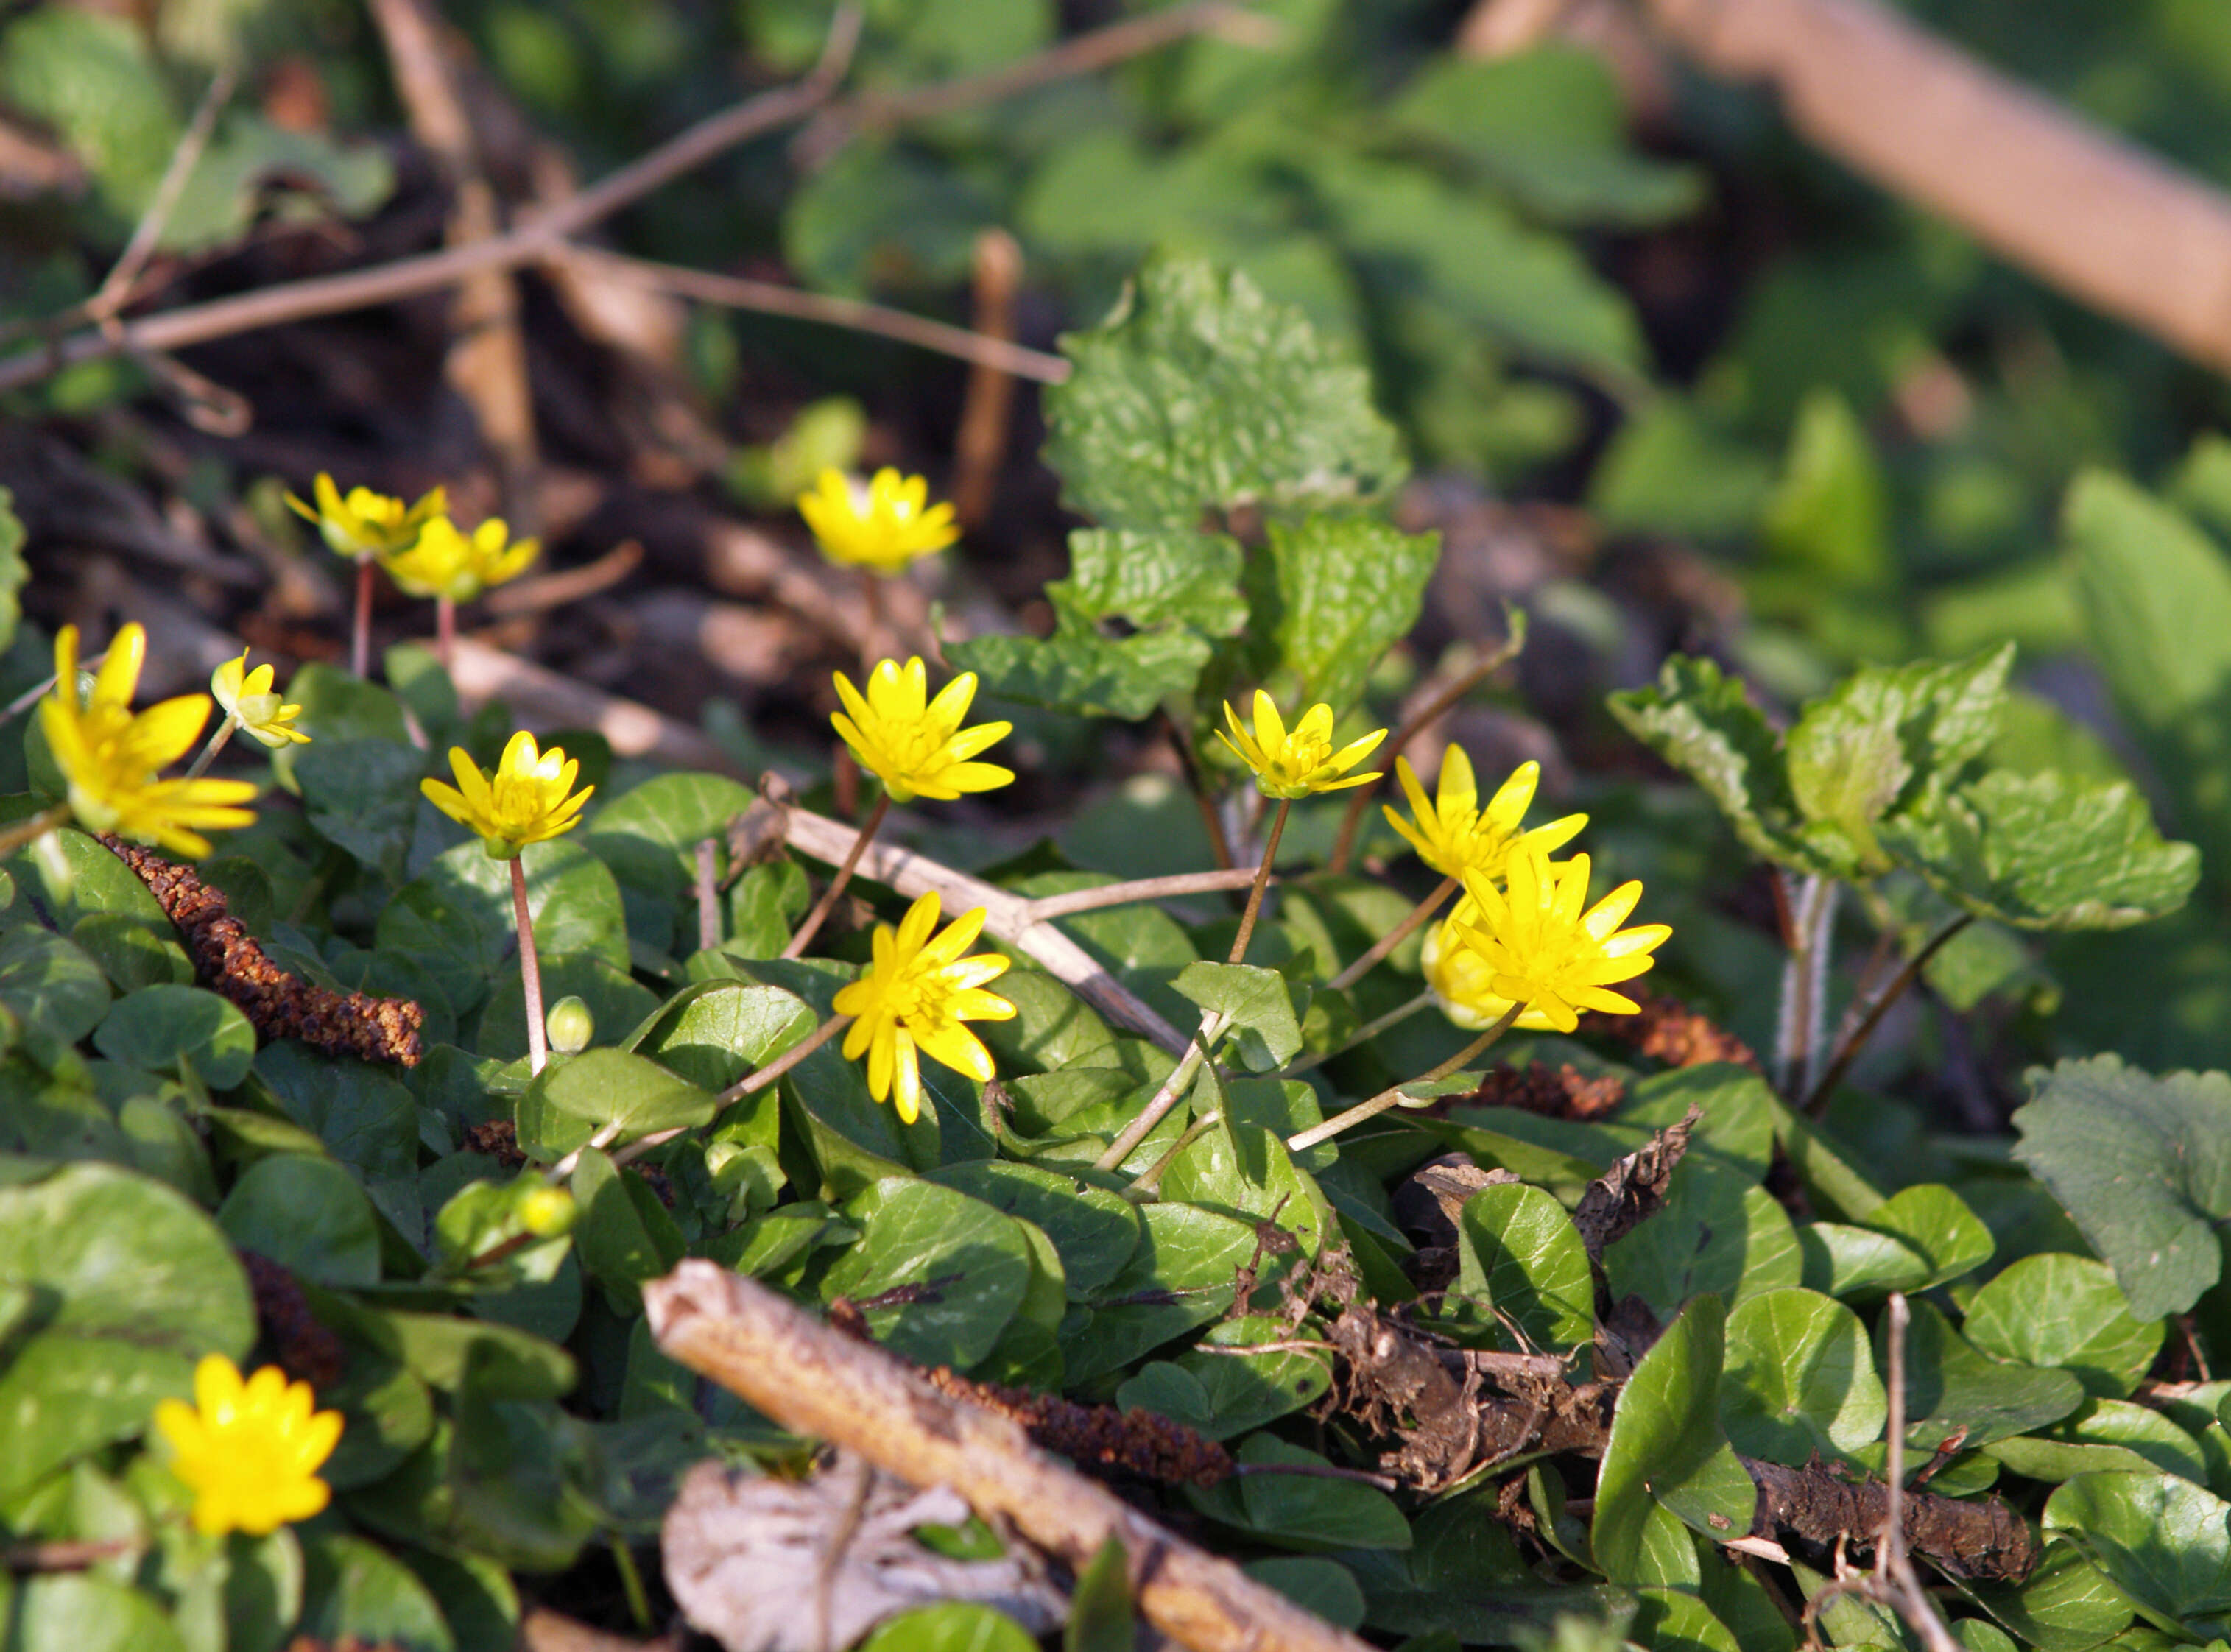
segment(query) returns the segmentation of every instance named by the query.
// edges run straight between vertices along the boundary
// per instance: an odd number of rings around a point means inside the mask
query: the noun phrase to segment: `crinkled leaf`
[[[2009,644],[1954,664],[1922,661],[1898,668],[1868,667],[1853,674],[1826,695],[1809,703],[1788,737],[1783,757],[1792,796],[1807,820],[1806,836],[1820,854],[1869,873],[1886,868],[1875,839],[1875,824],[1903,804],[1950,782],[1984,750],[1995,730],[2014,645]]]
[[[1665,661],[1656,687],[1613,694],[1608,707],[1626,728],[1671,765],[1688,773],[1717,803],[1744,844],[1762,857],[1809,871],[1836,872],[1838,866],[1818,856],[1800,837],[1801,816],[1776,738],[1739,680],[1725,676],[1710,660],[1678,655]]]
[[[1247,621],[1247,604],[1238,590],[1243,552],[1229,536],[1180,530],[1080,529],[1070,534],[1071,577],[1045,588],[1057,620],[1050,638],[997,636],[946,644],[947,659],[957,667],[979,671],[986,693],[1081,714],[1141,719],[1171,695],[1189,692],[1211,654],[1211,639],[1231,636]]]
[[[1266,675],[1276,698],[1290,701],[1293,711],[1322,700],[1344,718],[1360,700],[1365,681],[1381,656],[1413,626],[1440,551],[1438,533],[1406,534],[1376,518],[1313,514],[1295,524],[1270,524],[1268,584],[1258,580],[1252,635],[1269,637],[1275,649]]]
[[[2110,1055],[2067,1062],[2030,1075],[2034,1098],[2013,1116],[2022,1139],[2014,1155],[2047,1185],[2114,1273],[2134,1313],[2147,1319],[2188,1311],[2220,1277],[2223,1254],[2216,1224],[2231,1216],[2231,1078],[2221,1073],[2149,1075]]]
[[[1399,483],[1406,469],[1395,429],[1374,410],[1367,373],[1348,353],[1320,336],[1298,311],[1269,300],[1245,278],[1196,261],[1163,260],[1148,264],[1102,326],[1063,340],[1076,371],[1044,398],[1051,432],[1044,456],[1063,478],[1066,500],[1107,526],[1193,531],[1206,514],[1252,507],[1277,515],[1373,500]]]
[[[2127,782],[2089,783],[2054,771],[2026,777],[1995,769],[1972,784],[1881,825],[1882,846],[1894,857],[1915,868],[1940,894],[1970,912],[2031,930],[2118,929],[2161,916],[2182,907],[2200,877],[2200,854],[2191,844],[2162,840],[2144,798]]]

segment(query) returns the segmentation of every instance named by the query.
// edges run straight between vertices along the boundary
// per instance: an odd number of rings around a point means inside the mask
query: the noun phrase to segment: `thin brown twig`
[[[835,326],[895,339],[967,361],[981,369],[1053,384],[1065,381],[1071,368],[1065,358],[1034,350],[1005,339],[867,301],[810,292],[779,283],[693,269],[640,259],[569,242],[552,257],[584,264],[614,280],[705,302]]]
[[[1237,862],[1224,823],[1192,743],[1175,717],[1165,705],[1158,712],[1180,766],[1187,785],[1193,796],[1210,843],[1212,853],[1219,869],[1232,869]]]
[[[1335,991],[1346,989],[1434,915],[1445,898],[1458,887],[1458,879],[1445,876],[1438,887],[1413,908],[1405,918],[1327,984],[1326,991]]]
[[[977,361],[969,374],[954,439],[954,476],[952,491],[955,516],[964,532],[973,532],[988,515],[1007,448],[1015,386],[1015,376],[987,361]],[[1016,299],[1022,278],[1023,256],[1019,242],[1005,229],[994,227],[979,232],[973,248],[973,323],[977,335],[1012,345],[1014,338]]]
[[[1209,872],[1171,874],[1100,886],[1030,900],[1025,909],[1030,922],[1041,922],[1111,906],[1177,898],[1188,894],[1218,893],[1249,887],[1256,874],[1251,869],[1236,868]]]
[[[889,792],[880,792],[867,820],[859,828],[851,848],[841,862],[822,895],[779,956],[786,960],[798,958],[822,926],[852,875],[863,855],[887,815],[890,803]]]
[[[579,566],[531,576],[496,588],[482,597],[483,611],[496,617],[511,617],[547,610],[579,600],[620,583],[641,564],[644,554],[640,540],[626,539],[593,560]]]
[[[213,134],[216,121],[236,82],[236,66],[229,55],[217,66],[147,205],[120,257],[82,310],[87,319],[109,323],[131,296],[131,290],[154,251],[184,190]]]
[[[801,81],[757,95],[705,120],[584,190],[488,239],[349,271],[268,287],[122,323],[120,338],[93,331],[52,341],[0,360],[0,392],[33,384],[80,363],[133,352],[161,352],[297,320],[386,304],[456,283],[480,271],[515,267],[562,254],[577,234],[725,151],[760,134],[803,119],[827,104],[850,60],[860,23],[857,6],[839,6],[819,63]],[[1067,41],[1002,69],[848,105],[873,126],[944,113],[1061,79],[1093,72],[1245,13],[1214,0],[1121,23]]]
[[[1801,1111],[1817,1118],[1892,1004],[1911,987],[1936,953],[1974,921],[1972,914],[1963,913],[1949,921],[1933,935],[1875,998],[1860,1021],[1843,1039],[1810,1093],[1804,1098]]]

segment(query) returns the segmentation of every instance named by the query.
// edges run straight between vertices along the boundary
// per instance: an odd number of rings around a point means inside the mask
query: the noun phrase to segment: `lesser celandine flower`
[[[1632,1014],[1639,1008],[1633,1000],[1607,989],[1645,973],[1654,963],[1652,953],[1672,932],[1664,923],[1620,929],[1642,895],[1638,880],[1621,885],[1584,912],[1591,868],[1586,854],[1553,866],[1537,845],[1521,840],[1509,855],[1505,891],[1476,873],[1465,878],[1465,897],[1428,945],[1427,978],[1445,1012],[1460,1026],[1484,1026],[1517,1003],[1527,1006],[1516,1025],[1569,1033],[1582,1010]]]
[[[978,907],[957,917],[941,934],[932,935],[940,914],[940,897],[934,890],[915,900],[896,929],[879,924],[873,937],[873,959],[859,978],[837,993],[832,1006],[837,1014],[855,1016],[842,1048],[846,1060],[867,1056],[867,1079],[876,1100],[891,1099],[901,1119],[911,1125],[922,1108],[919,1056],[922,1054],[981,1083],[995,1075],[991,1054],[963,1022],[1012,1018],[1016,1006],[982,988],[1009,968],[1009,959],[994,953],[962,956],[981,932],[986,911]]]
[[[300,515],[317,525],[327,545],[339,555],[360,559],[400,551],[417,540],[424,526],[446,511],[446,491],[436,487],[411,504],[359,486],[343,496],[329,474],[320,473],[314,486],[314,507],[289,494],[286,503]]]
[[[428,778],[421,782],[422,792],[436,807],[481,836],[488,856],[509,861],[520,957],[531,1071],[539,1074],[547,1062],[548,1045],[538,958],[534,944],[525,872],[520,856],[526,845],[552,839],[574,828],[594,786],[572,791],[580,766],[557,747],[541,752],[530,732],[520,730],[508,742],[493,777],[484,776],[465,751],[453,747],[449,755],[456,787]]]
[[[960,532],[951,504],[928,506],[927,479],[886,468],[864,484],[832,468],[822,471],[814,489],[800,496],[797,503],[825,558],[835,565],[863,567],[889,577],[902,572],[913,561],[948,546],[958,539]]]
[[[135,713],[129,709],[146,655],[146,631],[134,623],[120,629],[87,698],[79,698],[78,629],[65,625],[55,641],[56,685],[38,707],[42,730],[67,783],[70,813],[90,831],[113,833],[197,858],[210,852],[201,829],[250,825],[255,816],[242,806],[255,796],[256,787],[244,781],[191,778],[161,779],[158,771],[192,748],[208,719],[211,700],[203,694],[178,696]]]
[[[275,689],[275,667],[266,663],[251,672],[246,670],[247,649],[239,657],[220,665],[210,678],[211,693],[230,722],[266,746],[276,749],[290,744],[308,743],[310,737],[294,726],[302,707],[283,702],[283,696]]]
[[[158,1404],[153,1425],[171,1449],[171,1471],[196,1494],[191,1521],[203,1534],[217,1538],[237,1530],[258,1537],[320,1513],[330,1502],[330,1488],[315,1473],[335,1449],[344,1422],[339,1411],[314,1412],[314,1391],[307,1382],[288,1383],[278,1366],[265,1366],[244,1380],[238,1368],[224,1356],[212,1353],[201,1359],[194,1375],[195,1405],[168,1398]]]
[[[1413,819],[1406,820],[1390,805],[1381,806],[1387,820],[1428,867],[1447,877],[1462,880],[1470,872],[1500,880],[1512,844],[1521,838],[1520,824],[1535,796],[1540,776],[1539,764],[1529,760],[1516,768],[1484,808],[1479,806],[1473,768],[1465,752],[1452,744],[1445,753],[1433,800],[1429,802],[1417,777],[1405,758],[1396,758],[1397,778],[1410,803]],[[1547,854],[1564,846],[1587,824],[1588,816],[1575,813],[1522,835]]]
[[[1320,792],[1360,785],[1381,778],[1378,771],[1348,776],[1346,771],[1365,758],[1386,737],[1383,727],[1335,751],[1331,743],[1335,719],[1330,706],[1322,703],[1311,707],[1289,732],[1271,695],[1258,688],[1254,698],[1253,731],[1245,728],[1228,700],[1223,707],[1229,732],[1219,730],[1219,737],[1253,772],[1258,790],[1268,797],[1287,802]]]
[[[918,797],[945,801],[1009,784],[1016,777],[1006,767],[971,760],[1012,730],[1006,720],[961,727],[979,681],[973,673],[963,673],[947,685],[933,700],[928,697],[924,661],[914,656],[902,667],[889,659],[880,661],[870,674],[864,697],[842,672],[834,674],[834,682],[845,710],[831,716],[832,724],[863,767],[882,780],[892,799],[903,803]]]
[[[444,515],[436,515],[407,545],[380,552],[380,563],[399,588],[412,597],[462,603],[473,600],[484,590],[513,579],[531,565],[539,553],[539,540],[530,538],[512,543],[506,521],[497,517],[485,520],[468,536]]]
[[[515,859],[526,845],[554,838],[578,825],[580,810],[595,787],[572,791],[580,767],[559,747],[540,752],[532,733],[520,730],[508,742],[493,776],[485,776],[462,748],[452,748],[449,758],[457,782],[455,787],[430,778],[421,780],[422,792],[436,808],[481,836],[490,858]]]

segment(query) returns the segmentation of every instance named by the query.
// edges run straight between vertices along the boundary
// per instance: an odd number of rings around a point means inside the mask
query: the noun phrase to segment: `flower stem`
[[[1775,1070],[1776,1087],[1787,1098],[1808,1093],[1818,1073],[1824,1038],[1825,995],[1838,883],[1820,874],[1804,876],[1788,904],[1785,938],[1789,949],[1783,970],[1776,1028]]]
[[[1144,1109],[1135,1115],[1095,1163],[1096,1170],[1115,1171],[1183,1095],[1187,1094],[1206,1056],[1232,1023],[1220,1012],[1206,1011],[1193,1040],[1188,1045],[1174,1069]]]
[[[1193,795],[1217,868],[1229,871],[1236,865],[1222,818],[1185,731],[1165,705],[1159,713],[1188,786]]]
[[[371,613],[374,585],[374,565],[372,558],[366,553],[357,558],[358,571],[352,623],[351,659],[352,674],[361,680],[369,680]]]
[[[0,829],[0,858],[10,855],[68,821],[71,812],[67,803],[55,805],[11,826]]]
[[[1353,984],[1432,917],[1446,896],[1458,887],[1458,880],[1448,876],[1397,925],[1369,949],[1345,968],[1327,984],[1326,991],[1342,991]]]
[[[201,777],[226,745],[239,725],[236,716],[228,714],[186,771],[184,778],[191,779]]]
[[[446,674],[453,671],[456,625],[456,604],[453,599],[446,596],[436,596],[436,656]]]
[[[1235,965],[1243,963],[1257,922],[1264,894],[1290,808],[1290,800],[1281,797],[1278,802],[1261,859],[1227,962]]]
[[[1936,953],[1974,921],[1973,915],[1963,913],[1938,930],[1874,998],[1857,1023],[1840,1041],[1832,1058],[1800,1106],[1800,1111],[1811,1117],[1819,1117],[1834,1091],[1892,1004],[1911,987]]]
[[[860,829],[850,849],[823,894],[779,957],[788,960],[802,956],[805,948],[823,925],[850,878],[863,851],[878,829],[888,811],[890,800],[888,791],[879,797],[867,820]]]
[[[515,855],[509,859],[532,1074],[539,1074],[548,1062],[540,973],[529,910],[527,882],[522,857]]]
[[[1208,1130],[1220,1122],[1223,1115],[1220,1110],[1212,1110],[1190,1124],[1177,1140],[1142,1174],[1122,1191],[1122,1197],[1135,1204],[1151,1202],[1157,1197],[1160,1181],[1177,1157]]]
[[[1417,1079],[1406,1081],[1288,1139],[1286,1145],[1290,1152],[1298,1152],[1329,1139],[1409,1099],[1404,1094],[1407,1086],[1435,1081],[1461,1068],[1499,1039],[1524,1011],[1524,1004],[1515,1003],[1471,1044]]]
[[[842,1032],[856,1018],[848,1015],[833,1015],[822,1023],[811,1036],[721,1093],[716,1100],[723,1107],[766,1087]]]
[[[1294,1077],[1349,1051],[1431,1005],[1434,996],[1429,988],[1361,1026],[1335,1048],[1322,1054],[1304,1057],[1279,1070],[1274,1076],[1281,1080]]]
[[[708,837],[696,843],[695,857],[695,891],[698,913],[700,951],[708,951],[717,947],[722,936],[716,879],[716,843]]]

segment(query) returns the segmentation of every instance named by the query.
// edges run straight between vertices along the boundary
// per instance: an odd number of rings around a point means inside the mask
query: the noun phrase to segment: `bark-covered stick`
[[[876,1347],[840,1334],[761,1284],[702,1260],[689,1260],[643,1289],[648,1320],[662,1352],[730,1389],[784,1427],[851,1450],[916,1487],[951,1486],[982,1515],[1004,1517],[1029,1539],[1081,1571],[1109,1536],[1123,1543],[1139,1613],[1159,1631],[1197,1652],[1367,1652],[1367,1644],[1174,1534],[1032,1443],[1015,1422],[943,1394],[919,1373]]]

